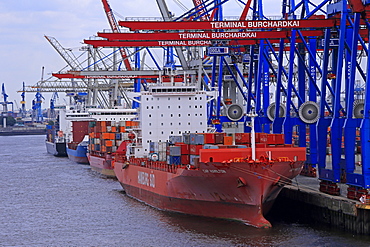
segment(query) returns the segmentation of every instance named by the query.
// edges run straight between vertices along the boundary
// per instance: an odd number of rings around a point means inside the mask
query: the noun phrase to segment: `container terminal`
[[[184,8],[184,14],[174,15],[165,0],[157,0],[159,17],[127,17],[117,21],[107,0],[101,0],[111,30],[97,30],[96,36],[84,39],[80,57],[65,48],[54,37],[44,36],[67,63],[67,68],[54,73],[51,77],[23,90],[25,92],[64,92],[73,100],[80,92],[88,96],[83,103],[89,107],[139,109],[138,115],[156,105],[146,105],[147,109],[141,109],[142,100],[150,94],[157,100],[176,95],[196,94],[200,92],[206,96],[204,131],[225,134],[234,146],[237,133],[249,133],[260,138],[258,148],[264,147],[276,135],[283,135],[283,143],[271,144],[305,148],[306,158],[299,177],[272,186],[285,185],[276,201],[277,208],[283,202],[291,202],[300,213],[349,231],[369,235],[370,179],[370,82],[369,35],[370,0],[348,0],[298,1],[288,0],[274,1],[280,16],[269,16],[262,0],[240,1],[242,11],[233,17],[224,15],[230,7],[228,0],[194,0],[190,8]],[[127,141],[125,147],[117,146],[116,152],[128,151],[132,142],[139,158],[146,153],[144,139],[149,143],[159,137],[147,138],[144,132]],[[275,159],[266,151],[265,155],[250,158],[254,162]],[[165,121],[156,119],[156,124],[171,123],[172,116]],[[240,178],[239,185],[246,186],[247,182]],[[149,122],[138,122],[139,129]],[[180,134],[188,130],[180,129]],[[283,153],[278,158],[282,161]],[[156,132],[162,129],[157,126]],[[173,131],[179,130],[171,126]],[[123,162],[121,168],[126,168]]]

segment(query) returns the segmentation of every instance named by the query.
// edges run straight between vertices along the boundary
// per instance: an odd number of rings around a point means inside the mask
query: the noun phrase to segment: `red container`
[[[275,145],[275,134],[267,134],[267,142],[265,142],[269,145]]]
[[[275,144],[277,145],[281,145],[285,143],[284,140],[284,134],[275,134]]]
[[[238,144],[246,144],[251,143],[250,140],[251,140],[250,133],[235,133],[235,143]]]
[[[265,143],[256,143],[256,148],[266,148],[267,146],[267,144]]]
[[[184,155],[188,155],[190,154],[189,145],[189,144],[180,143],[176,143],[175,146],[180,146],[181,148],[181,154]]]
[[[203,148],[203,145],[189,145],[190,149],[190,154],[193,155],[199,155],[199,150]]]
[[[215,144],[215,133],[206,133],[202,134],[204,135],[204,143],[207,144]]]
[[[265,133],[255,133],[256,144],[257,143],[267,143],[267,134]]]
[[[186,165],[190,164],[190,156],[188,155],[181,155],[181,164]]]
[[[215,137],[215,144],[223,144],[223,139],[225,135],[225,133],[214,133]]]

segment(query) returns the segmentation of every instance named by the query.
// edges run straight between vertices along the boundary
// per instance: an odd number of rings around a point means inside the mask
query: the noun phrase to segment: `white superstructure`
[[[198,90],[196,86],[152,86],[149,91],[141,92],[140,107],[139,118],[140,116],[140,129],[137,134],[139,141],[142,145],[135,146],[135,157],[146,157],[149,152],[149,142],[164,142],[168,140],[170,136],[178,136],[184,133],[205,133],[207,130],[207,92]]]

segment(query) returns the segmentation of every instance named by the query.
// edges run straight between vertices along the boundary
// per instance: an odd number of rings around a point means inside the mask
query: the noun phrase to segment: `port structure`
[[[370,117],[369,58],[369,26],[370,0],[323,0],[318,3],[307,0],[296,1],[283,0],[276,4],[281,7],[281,16],[272,18],[264,16],[263,0],[248,0],[243,2],[244,8],[237,18],[229,18],[222,14],[228,0],[194,0],[192,8],[179,16],[173,16],[164,0],[157,0],[161,18],[127,18],[117,23],[130,31],[97,32],[97,37],[87,39],[83,42],[92,50],[112,48],[113,64],[103,71],[97,69],[97,64],[109,60],[108,56],[94,61],[90,67],[55,73],[56,78],[72,78],[76,80],[115,80],[106,84],[118,86],[124,79],[133,83],[121,91],[144,91],[152,83],[170,83],[187,82],[195,84],[200,88],[214,92],[214,97],[210,97],[208,108],[208,125],[218,131],[232,131],[230,126],[236,126],[246,132],[250,131],[246,114],[252,112],[256,114],[254,121],[256,133],[284,133],[286,144],[293,144],[307,148],[308,152],[304,175],[316,177],[316,171],[320,180],[320,191],[331,194],[339,194],[338,182],[349,184],[348,196],[356,200],[370,189],[369,159]],[[121,69],[117,65],[124,60],[130,62],[134,69]],[[157,61],[154,54],[156,49],[163,51],[163,61]],[[361,156],[361,172],[356,171],[356,156]],[[149,54],[153,67],[144,66],[146,54]],[[126,57],[114,58],[126,47]],[[132,107],[137,107],[139,100],[132,97]]]
[[[4,117],[10,116],[14,113],[14,109],[13,102],[9,102],[8,99],[7,101],[8,95],[6,94],[5,85],[6,84],[2,83],[2,89],[1,93],[3,100],[3,102],[0,102],[0,103],[2,106],[2,112],[1,116],[5,116]],[[11,105],[12,107],[11,111],[8,110],[8,105]]]

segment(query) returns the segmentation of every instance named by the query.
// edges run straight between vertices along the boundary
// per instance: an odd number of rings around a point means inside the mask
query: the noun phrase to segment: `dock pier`
[[[319,191],[319,184],[320,180],[316,178],[302,176],[298,176],[290,185],[285,186],[279,195],[274,205],[273,212],[274,215],[283,215],[286,219],[308,223],[322,224],[355,234],[366,235],[370,235],[370,206],[362,203],[358,201],[347,198],[347,184],[338,184],[341,193],[337,196],[326,194]]]

